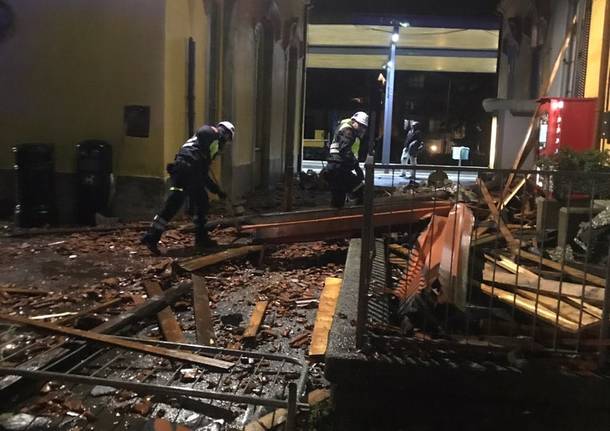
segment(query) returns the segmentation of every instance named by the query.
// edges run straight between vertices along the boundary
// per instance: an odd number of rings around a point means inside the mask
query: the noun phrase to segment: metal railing
[[[32,352],[32,342],[38,336],[24,328],[8,325],[0,325],[0,347],[12,346],[9,353],[0,357],[0,386],[14,395],[13,383],[19,378],[37,381],[41,384],[45,382],[60,382],[62,386],[55,390],[58,398],[65,397],[77,399],[76,411],[70,411],[69,406],[58,407],[62,413],[45,408],[46,404],[39,401],[45,398],[44,392],[40,399],[28,397],[17,406],[30,414],[24,430],[38,429],[43,422],[48,429],[65,429],[86,426],[92,416],[100,421],[112,417],[112,425],[108,424],[104,429],[121,429],[135,419],[162,417],[174,423],[190,425],[194,428],[203,427],[211,420],[223,420],[226,426],[234,429],[245,420],[254,420],[255,414],[265,407],[272,409],[286,408],[288,429],[295,429],[295,419],[299,410],[308,410],[308,405],[301,401],[307,385],[308,367],[304,360],[280,354],[227,349],[200,345],[121,337],[128,340],[231,361],[235,364],[227,371],[204,368],[119,348],[84,345],[90,349],[68,349],[54,361],[41,367],[35,367],[28,361]],[[66,359],[66,353],[75,358],[69,369],[56,370],[55,364]],[[124,400],[125,406],[121,407],[114,397],[122,391],[130,396]],[[150,406],[140,412],[133,410],[139,399]],[[41,353],[48,357],[51,352],[46,341],[47,349]],[[102,388],[107,393],[96,394],[94,388]]]
[[[375,165],[370,157],[365,164],[365,190],[357,329],[359,348],[372,330],[367,325],[367,302],[371,295],[371,269],[375,251],[374,238],[380,236],[402,249],[405,255],[389,259],[394,282],[391,288],[396,301],[392,322],[387,323],[397,331],[403,322],[402,333],[422,339],[442,339],[463,344],[489,347],[522,345],[527,344],[560,354],[590,354],[606,366],[609,338],[610,289],[607,285],[610,278],[610,211],[602,199],[610,199],[610,172],[567,172],[447,166]],[[374,229],[374,203],[383,194],[404,200],[405,209],[422,198],[430,201],[430,216],[418,223]],[[457,290],[463,297],[463,303],[445,295]],[[437,180],[428,182],[429,173],[443,171],[449,177],[437,174]],[[512,173],[515,179],[509,188],[504,185]],[[470,228],[468,222],[471,213],[474,224]]]

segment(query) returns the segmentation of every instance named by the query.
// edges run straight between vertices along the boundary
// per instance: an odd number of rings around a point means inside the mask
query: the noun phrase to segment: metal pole
[[[390,58],[386,67],[387,73],[384,116],[384,131],[383,142],[382,161],[385,165],[390,163],[392,125],[393,109],[394,87],[396,60],[396,43],[392,38],[390,46]],[[398,34],[399,30],[399,26],[395,23],[393,33]]]
[[[368,311],[367,301],[370,273],[370,268],[371,250],[374,246],[373,206],[374,189],[374,157],[370,154],[365,161],[364,207],[363,210],[363,225],[361,239],[361,251],[360,262],[359,285],[356,329],[357,347],[362,348],[364,339],[364,335],[367,319]]]
[[[296,431],[297,399],[297,386],[294,382],[290,382],[288,386],[288,408],[286,426],[286,431]]]

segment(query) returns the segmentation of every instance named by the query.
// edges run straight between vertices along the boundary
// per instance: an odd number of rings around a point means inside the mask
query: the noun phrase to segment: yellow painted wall
[[[165,0],[105,0],[101,1],[59,0],[44,2],[37,0],[8,0],[16,14],[16,34],[0,46],[0,168],[9,168],[13,165],[12,145],[23,142],[55,142],[56,154],[56,171],[61,172],[74,172],[74,147],[77,142],[90,137],[109,141],[114,148],[115,171],[118,175],[159,176],[163,174],[164,107],[163,102],[164,48]],[[151,123],[150,138],[123,138],[123,107],[130,104],[147,105],[151,107]]]
[[[608,0],[592,0],[592,4],[591,23],[589,41],[587,63],[587,69],[585,85],[585,97],[598,97],[601,55],[602,37],[603,37],[605,8]]]
[[[233,163],[238,166],[249,164],[253,162],[255,140],[255,119],[256,75],[255,34],[254,29],[247,14],[242,14],[238,5],[237,7],[232,28],[234,48],[231,53],[234,71],[233,96],[233,109],[234,115],[232,119],[238,128],[237,136],[233,143],[232,156]]]
[[[172,161],[176,152],[188,137],[187,81],[188,65],[188,40],[191,36],[196,42],[195,77],[195,130],[204,123],[205,97],[207,78],[206,54],[208,42],[207,38],[208,24],[202,0],[166,0],[165,31],[164,101],[165,128],[164,139],[164,165]]]

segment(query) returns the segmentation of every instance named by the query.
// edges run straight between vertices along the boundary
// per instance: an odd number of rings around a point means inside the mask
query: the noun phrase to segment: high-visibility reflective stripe
[[[360,138],[356,137],[353,144],[352,145],[351,149],[356,158],[358,158],[359,153],[361,144]],[[335,136],[335,141],[336,139],[337,133],[341,131],[346,128],[350,127],[351,129],[351,118],[348,118],[341,120],[340,125]],[[332,152],[332,144],[331,146],[331,154]]]
[[[164,219],[162,218],[158,215],[156,215],[153,220],[152,227],[157,230],[163,231],[166,227],[168,222]]]
[[[358,158],[361,143],[360,138],[356,138],[353,145],[352,146],[352,151],[356,158]]]
[[[168,190],[173,191],[178,191],[183,192],[184,190],[183,188],[175,187],[170,187],[170,189]]]
[[[213,159],[215,158],[219,151],[219,142],[217,139],[210,144],[210,158]]]

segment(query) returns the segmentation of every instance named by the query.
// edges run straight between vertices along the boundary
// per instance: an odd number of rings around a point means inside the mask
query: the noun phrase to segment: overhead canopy
[[[414,27],[400,28],[400,39],[397,46],[397,70],[483,73],[496,73],[499,30]],[[381,69],[388,58],[392,26],[342,25],[315,25],[309,25],[308,38],[309,43],[307,65],[310,68],[349,69]]]

